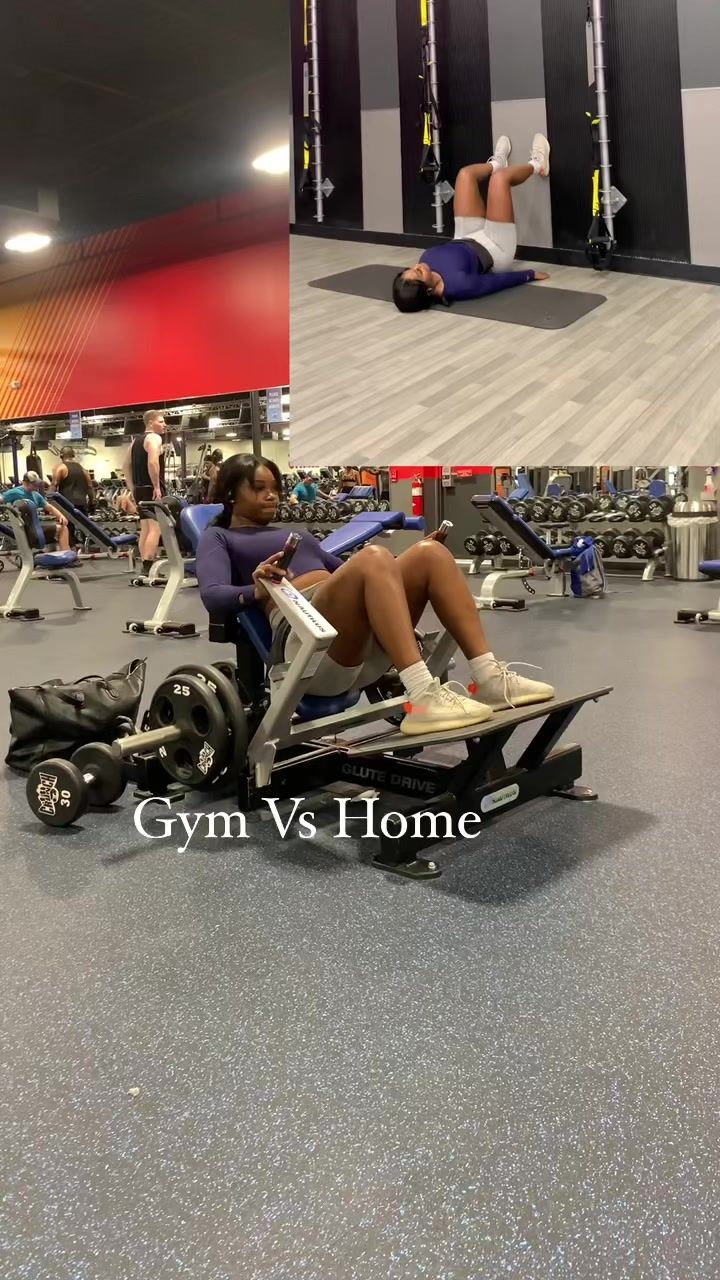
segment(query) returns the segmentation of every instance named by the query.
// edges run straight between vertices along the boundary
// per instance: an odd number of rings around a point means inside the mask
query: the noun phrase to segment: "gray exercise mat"
[[[484,298],[455,303],[451,307],[438,306],[433,310],[440,314],[458,314],[542,329],[552,330],[565,328],[587,315],[607,300],[604,296],[557,288],[550,285],[529,284],[510,289]],[[309,282],[310,286],[334,292],[392,303],[392,282],[399,268],[383,264],[370,264]]]

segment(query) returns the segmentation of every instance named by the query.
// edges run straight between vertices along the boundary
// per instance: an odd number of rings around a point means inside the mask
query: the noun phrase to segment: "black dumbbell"
[[[315,508],[314,504],[308,503],[302,503],[299,510],[300,519],[305,522],[313,521],[315,518]]]
[[[614,509],[615,505],[615,497],[608,493],[598,495],[596,502],[596,506],[598,511],[606,512]]]
[[[547,500],[549,509],[549,518],[551,522],[558,523],[565,522],[568,518],[568,511],[570,499],[562,496],[554,497]]]
[[[658,497],[650,497],[648,501],[648,519],[662,521],[666,520],[668,515],[672,513],[674,503],[672,498],[666,495]]]
[[[613,553],[613,546],[615,535],[612,531],[606,530],[599,533],[594,533],[593,535],[595,542],[603,557],[610,557]]]
[[[513,508],[516,515],[527,522],[531,517],[531,510],[533,503],[533,499],[521,499],[513,502]]]
[[[624,512],[630,499],[630,495],[621,493],[615,495],[615,509]]]
[[[638,535],[638,530],[629,530],[628,532],[616,535],[613,539],[612,546],[612,555],[620,559],[625,559],[630,558],[633,554],[633,548],[635,539]]]
[[[504,556],[510,557],[518,554],[518,549],[512,542],[507,535],[500,535],[499,540],[500,553]]]
[[[481,536],[480,543],[480,549],[484,557],[491,558],[498,556],[500,553],[500,545],[498,536],[493,533],[486,533]]]
[[[89,807],[103,808],[116,802],[124,792],[126,780],[123,758],[137,748],[135,737],[144,737],[147,747],[154,744],[146,742],[149,735],[136,735],[120,741],[113,746],[103,743],[90,744],[79,748],[68,761],[63,759],[50,759],[33,767],[29,776],[26,788],[27,798],[32,812],[47,825],[61,827],[69,826],[83,816]],[[167,731],[163,730],[158,745],[167,741]]]
[[[648,518],[650,501],[648,497],[644,495],[637,495],[629,498],[625,507],[625,511],[628,519],[635,521],[642,520]]]
[[[480,550],[478,543],[478,535],[474,535],[465,539],[463,545],[466,552],[470,555],[474,557],[478,555]]]
[[[664,535],[658,530],[649,530],[636,536],[633,542],[633,553],[638,559],[648,560],[653,558],[657,550],[664,545]]]
[[[540,523],[547,523],[550,519],[550,500],[543,498],[535,498],[532,502],[530,512],[530,517],[533,522]]]
[[[592,498],[587,495],[571,495],[567,504],[567,518],[575,522],[581,520],[593,510],[594,503]]]

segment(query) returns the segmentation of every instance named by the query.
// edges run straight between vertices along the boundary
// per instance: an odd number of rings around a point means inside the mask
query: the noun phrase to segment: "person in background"
[[[348,493],[354,488],[360,485],[360,473],[358,469],[354,467],[346,467],[343,471],[340,480],[338,493]]]
[[[33,503],[40,513],[46,513],[51,517],[52,523],[48,529],[43,525],[46,536],[54,537],[59,549],[64,551],[69,549],[69,528],[67,519],[61,511],[46,499],[40,488],[42,482],[37,472],[26,472],[23,478],[22,484],[8,490],[2,495],[2,501],[9,504],[14,504],[21,501],[29,501]]]
[[[320,492],[317,482],[310,472],[306,473],[302,473],[300,482],[294,486],[289,498],[290,503],[295,504],[305,503],[312,504],[317,500],[318,496],[325,497],[328,495]]]
[[[129,489],[136,505],[149,501],[161,501],[166,495],[164,472],[163,438],[167,429],[163,410],[148,410],[143,414],[144,434],[134,438],[126,462],[126,478]],[[157,553],[160,540],[160,526],[155,519],[145,518],[140,520],[140,532],[138,545],[145,576],[149,573]]]
[[[53,471],[52,480],[53,488],[80,510],[87,514],[92,507],[93,493],[93,487],[89,474],[76,459],[74,449],[70,446],[66,446],[61,450],[60,458]]]
[[[220,467],[223,461],[223,454],[221,450],[217,449],[211,452],[205,466],[204,474],[205,490],[203,500],[208,503],[213,503],[215,500],[215,489]]]

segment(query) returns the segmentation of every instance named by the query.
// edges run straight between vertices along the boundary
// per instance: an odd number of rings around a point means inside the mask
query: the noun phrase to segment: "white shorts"
[[[498,223],[482,218],[455,216],[455,240],[472,239],[486,248],[493,258],[493,272],[502,273],[511,271],[517,250],[517,229],[514,223]]]
[[[363,689],[379,680],[393,666],[392,661],[382,649],[375,637],[371,635],[368,639],[363,663],[351,668],[342,666],[326,654],[305,690],[306,694],[317,696],[336,697],[356,689]],[[292,632],[288,635],[285,645],[283,660],[289,663],[297,656],[302,643],[298,633]],[[284,617],[276,608],[270,616],[270,624],[274,635]],[[310,601],[319,583],[300,592]]]

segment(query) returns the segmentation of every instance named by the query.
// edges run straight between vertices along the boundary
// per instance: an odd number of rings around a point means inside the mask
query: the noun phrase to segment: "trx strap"
[[[437,60],[435,26],[435,0],[419,0],[421,33],[422,61],[420,80],[422,84],[422,113],[421,117],[422,145],[420,172],[423,179],[434,187],[433,204],[435,212],[435,230],[441,235],[444,229],[442,179],[440,148],[440,133],[441,125],[438,103]]]
[[[592,221],[586,243],[586,253],[595,270],[610,269],[616,248],[615,236],[609,232],[603,215],[601,199],[601,149],[600,145],[599,118],[591,113],[587,112],[591,133],[593,153],[592,204]]]
[[[331,181],[323,176],[320,101],[320,70],[319,66],[317,0],[304,0],[303,108],[303,161],[298,193],[302,194],[310,186],[314,194],[316,220],[322,224],[324,218],[324,199],[330,195],[334,189]]]
[[[586,252],[589,260],[596,270],[610,269],[617,246],[614,227],[614,216],[626,203],[625,197],[612,185],[605,54],[606,44],[604,26],[603,0],[588,0],[587,12],[588,60],[588,82],[594,97],[593,110],[586,113],[590,126],[593,154],[592,203],[592,223],[586,239]]]
[[[431,61],[428,0],[420,0],[420,10],[422,41],[422,78],[423,91],[422,114],[422,150],[420,172],[424,179],[434,185],[440,180],[441,170],[440,160],[435,149],[433,134],[439,132],[440,124],[439,111],[431,76]]]

